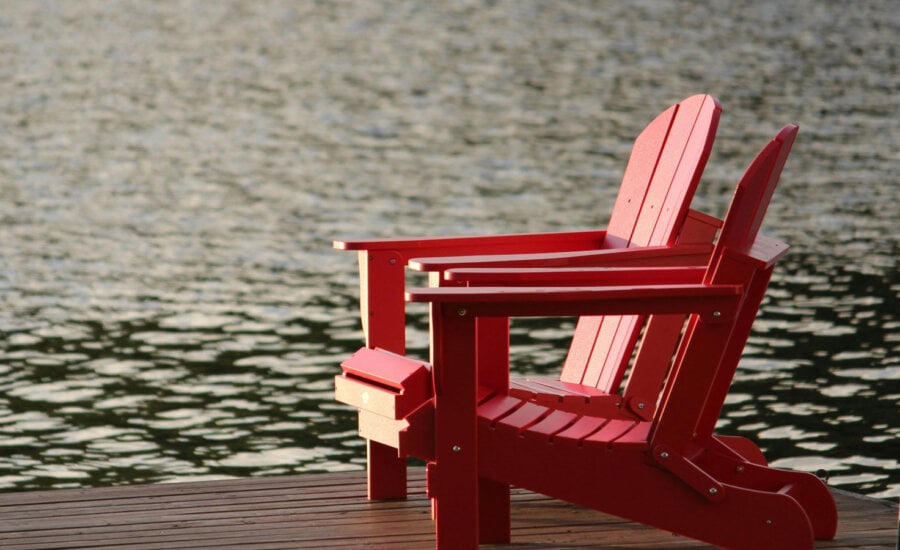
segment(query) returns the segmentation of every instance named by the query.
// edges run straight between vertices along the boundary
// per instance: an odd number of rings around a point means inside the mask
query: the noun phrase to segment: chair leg
[[[498,391],[506,391],[509,386],[509,318],[481,318],[477,320],[478,342],[478,385]],[[479,479],[479,542],[484,543],[510,543],[510,500],[509,485],[484,478]]]
[[[834,498],[823,481],[808,473],[779,469],[734,459],[717,453],[708,453],[704,458],[704,466],[720,480],[726,483],[752,490],[764,492],[776,492],[790,496],[800,505],[809,519],[816,539],[832,539],[835,535],[837,527],[837,514]]]
[[[433,374],[435,382],[435,459],[429,470],[429,492],[435,500],[437,546],[439,550],[454,550],[477,549],[479,534],[479,474],[477,424],[477,353],[475,317],[454,308],[445,308],[439,304],[433,304],[430,313],[430,323],[433,331],[432,354]]]
[[[436,550],[456,550],[477,549],[479,542],[479,513],[478,509],[479,479],[472,461],[442,461],[439,455],[438,460],[446,465],[442,468],[433,467],[429,480],[436,535]]]
[[[392,499],[407,498],[407,479],[406,460],[398,457],[397,449],[368,439],[367,444],[367,467],[368,499]]]
[[[510,543],[510,496],[509,485],[484,478],[479,479],[479,542],[485,544],[490,543],[501,544]]]

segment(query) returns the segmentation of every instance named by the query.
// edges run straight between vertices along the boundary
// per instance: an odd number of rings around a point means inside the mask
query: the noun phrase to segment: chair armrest
[[[465,282],[469,286],[603,286],[616,285],[701,283],[707,268],[698,266],[685,267],[654,267],[626,268],[615,267],[587,268],[456,268],[445,271],[445,280]]]
[[[789,252],[790,246],[786,243],[774,238],[758,235],[753,244],[744,249],[731,249],[726,251],[727,255],[741,259],[760,269],[768,269]]]
[[[599,230],[585,231],[479,236],[437,237],[415,239],[351,240],[338,240],[333,243],[334,248],[342,250],[371,251],[396,251],[407,257],[432,255],[436,256],[494,254],[542,253],[597,249],[602,247],[606,237],[606,232]]]
[[[415,257],[408,262],[412,269],[422,271],[443,271],[448,269],[464,267],[567,267],[638,266],[665,266],[706,265],[712,250],[712,244],[691,244],[683,245],[623,248],[608,248],[583,251],[531,254],[502,254],[487,256]]]
[[[743,287],[738,285],[677,284],[673,285],[657,285],[586,287],[435,287],[410,289],[406,294],[406,301],[440,304],[447,313],[463,316],[472,315],[479,317],[558,316],[699,313],[704,321],[714,323],[731,322],[743,299]]]

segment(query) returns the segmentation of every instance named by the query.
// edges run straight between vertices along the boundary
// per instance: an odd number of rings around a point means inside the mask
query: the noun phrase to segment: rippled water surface
[[[592,228],[605,225],[633,137],[656,113],[687,95],[709,91],[724,107],[717,143],[693,206],[720,215],[746,163],[783,123],[797,122],[802,129],[766,222],[766,230],[792,243],[794,251],[778,268],[725,409],[721,430],[755,437],[776,466],[829,471],[831,484],[885,498],[900,496],[898,256],[898,11],[888,2],[806,2],[451,2],[438,5],[422,2],[6,2],[0,21],[0,490],[19,490],[363,468],[364,458],[352,411],[332,401],[332,380],[340,361],[360,344],[354,255],[330,250],[334,238],[518,232]],[[516,322],[518,370],[550,373],[558,369],[572,323]],[[423,311],[412,310],[412,353],[427,353]]]

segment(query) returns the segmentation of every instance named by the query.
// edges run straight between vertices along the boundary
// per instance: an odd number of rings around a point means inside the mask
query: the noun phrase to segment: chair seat
[[[623,408],[623,397],[617,394],[609,394],[589,385],[578,384],[550,378],[534,377],[536,378],[511,378],[509,394],[520,399],[566,411],[584,415],[630,418],[635,419],[642,418]]]
[[[560,409],[554,405],[543,405],[508,395],[498,395],[482,403],[478,409],[479,426],[481,430],[491,430],[493,437],[522,437],[535,440],[542,440],[549,444],[577,447],[615,446],[646,447],[651,423],[632,417],[615,418],[604,415],[581,414]]]

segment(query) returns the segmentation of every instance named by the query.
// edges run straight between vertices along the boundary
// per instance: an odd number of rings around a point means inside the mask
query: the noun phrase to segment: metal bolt
[[[712,312],[712,316],[715,318],[717,318],[721,317],[722,314],[721,311],[716,310]]]
[[[461,451],[461,447],[458,445],[453,445],[451,449],[454,453],[458,453]]]
[[[659,456],[660,456],[661,459],[666,459],[669,457],[669,453],[666,451],[662,451]]]
[[[457,314],[460,316],[465,316],[467,312],[465,308],[460,308],[457,310]]]
[[[640,409],[644,409],[646,406],[644,402],[640,402],[637,404],[637,408]]]
[[[718,492],[716,488],[714,487],[712,487],[708,489],[708,493],[711,495],[716,495]]]
[[[770,519],[767,519],[765,522],[766,526],[771,526],[773,523],[774,522]]]
[[[391,265],[395,265],[397,261],[395,258],[390,258],[389,260],[389,264]]]
[[[744,470],[744,466],[742,465],[737,465],[735,469],[736,472],[738,473],[742,473]]]

